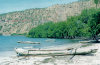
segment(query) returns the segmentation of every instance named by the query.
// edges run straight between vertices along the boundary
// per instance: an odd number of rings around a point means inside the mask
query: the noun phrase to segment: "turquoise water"
[[[27,47],[41,48],[44,48],[54,46],[55,47],[63,45],[67,45],[76,43],[80,40],[76,40],[64,39],[55,39],[55,41],[54,41],[49,42],[45,41],[51,38],[30,38],[22,36],[0,36],[0,56],[7,56],[15,54],[14,49],[14,48]],[[36,45],[28,44],[21,44],[16,42],[19,41],[27,41],[40,42],[40,44],[34,44]]]

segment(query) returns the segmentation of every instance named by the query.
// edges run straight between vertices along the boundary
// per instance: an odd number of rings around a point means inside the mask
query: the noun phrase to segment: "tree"
[[[96,3],[96,9],[99,2],[99,0],[94,0],[95,5]]]
[[[96,40],[97,43],[98,41],[98,34],[100,34],[100,12],[96,12],[95,14],[92,14],[88,22],[88,24],[90,28],[89,30],[91,34],[92,38]]]
[[[74,16],[70,18],[67,20],[67,26],[68,30],[67,28],[68,32],[68,37],[72,38],[79,37],[88,37],[89,32],[88,31],[89,28],[87,24],[85,24],[81,19],[80,21],[81,16]]]
[[[100,9],[99,9],[91,8],[93,9],[83,10],[81,14],[80,19],[83,23],[87,24],[89,28],[88,32],[90,33],[89,36],[90,38],[91,36],[91,38],[96,40],[97,43],[98,41],[98,34],[100,34],[100,16],[99,12],[100,14]]]

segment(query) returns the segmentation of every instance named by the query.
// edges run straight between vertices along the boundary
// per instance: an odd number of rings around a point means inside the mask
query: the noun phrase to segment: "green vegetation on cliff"
[[[78,15],[82,13],[80,12],[84,9],[88,9],[96,7],[96,3],[95,5],[94,0],[79,0],[79,1],[67,4],[58,4],[45,8],[41,8],[29,9],[21,11],[9,12],[10,13],[0,14],[0,33],[3,35],[11,35],[22,34],[30,32],[28,31],[35,27],[41,24],[43,24],[47,22],[51,21],[55,22],[64,21],[68,19],[68,17]],[[100,8],[99,2],[97,5],[97,8]],[[71,33],[69,37],[71,36],[72,38],[72,34]]]
[[[34,28],[29,31],[28,36],[31,37],[38,37],[43,38],[41,37],[56,38],[71,38],[82,37],[86,37],[93,38],[97,40],[97,37],[100,32],[100,9],[87,9],[89,10],[85,9],[87,10],[83,10],[81,14],[77,16],[72,16],[67,19],[67,21],[59,22],[56,23],[52,22],[45,23]]]

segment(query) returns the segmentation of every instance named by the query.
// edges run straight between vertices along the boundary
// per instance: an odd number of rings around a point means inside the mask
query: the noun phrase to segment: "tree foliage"
[[[28,36],[31,37],[38,37],[42,38],[40,37],[49,38],[69,38],[84,37],[88,37],[96,39],[98,34],[100,34],[100,13],[99,9],[90,9],[88,10],[83,10],[81,14],[81,15],[76,16],[72,16],[67,19],[67,21],[59,22],[56,23],[50,22],[42,24],[30,30]]]
[[[98,5],[100,1],[98,0],[94,0],[95,5],[96,3],[96,7],[97,9],[97,5]]]
[[[88,32],[90,33],[90,37],[96,40],[97,41],[98,41],[98,37],[97,37],[99,33],[100,35],[100,9],[90,9],[88,10],[83,10],[82,14],[81,15],[81,20],[88,25],[89,29]]]

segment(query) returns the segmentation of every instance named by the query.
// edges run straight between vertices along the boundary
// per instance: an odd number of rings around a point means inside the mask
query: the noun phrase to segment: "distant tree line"
[[[66,21],[60,22],[55,22],[57,23],[51,22],[45,23],[38,26],[30,30],[27,36],[30,37],[37,38],[35,37],[40,38],[72,38],[70,39],[78,37],[92,38],[96,40],[97,42],[98,40],[98,34],[100,34],[100,9],[95,9],[91,8],[93,9],[90,9],[86,10],[88,9],[83,10],[81,14],[77,16],[73,16],[69,17],[68,18]]]

